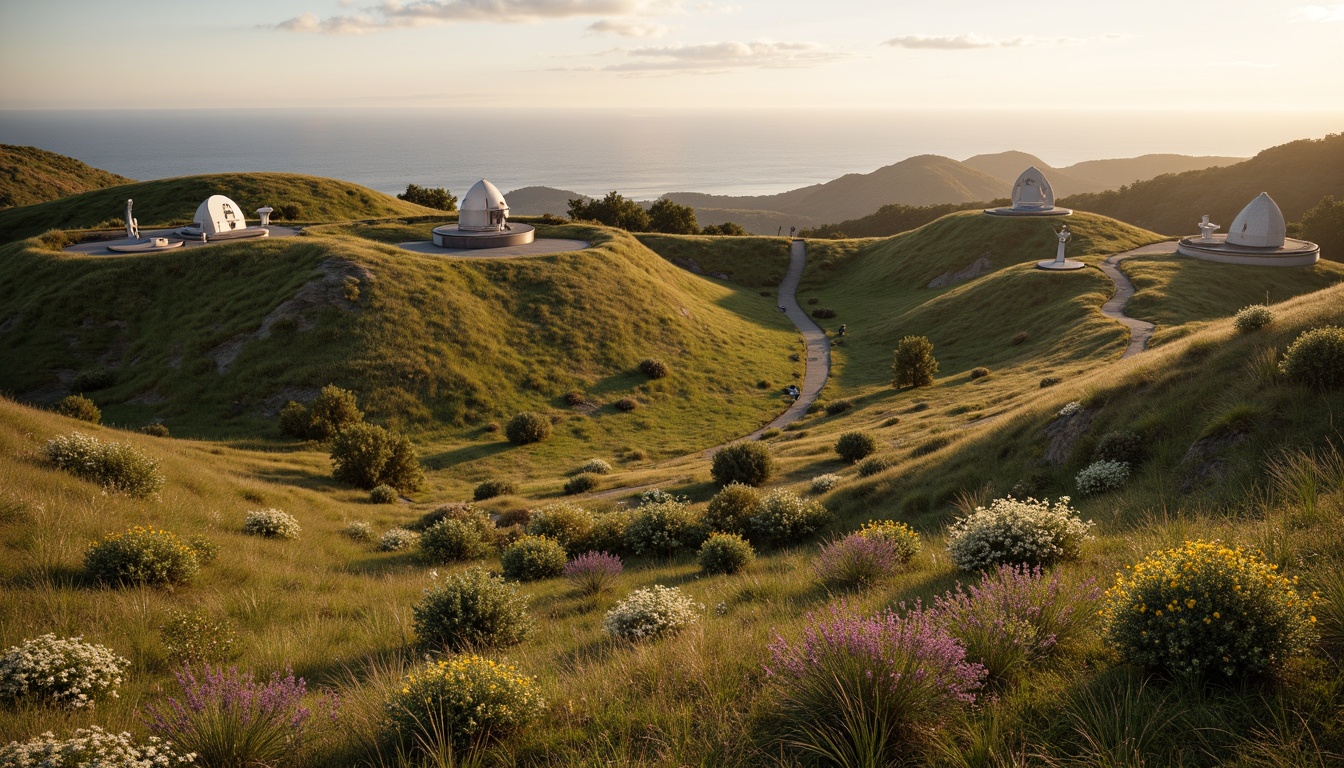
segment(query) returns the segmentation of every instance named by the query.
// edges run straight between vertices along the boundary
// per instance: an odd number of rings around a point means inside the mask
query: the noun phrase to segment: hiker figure
[[[781,304],[782,305],[778,305],[778,311],[781,312],[786,312],[786,308]]]
[[[789,385],[786,391],[796,402],[800,395],[800,391],[796,385]]]
[[[846,324],[842,323],[839,327],[838,332],[838,336],[843,337],[846,332]]]

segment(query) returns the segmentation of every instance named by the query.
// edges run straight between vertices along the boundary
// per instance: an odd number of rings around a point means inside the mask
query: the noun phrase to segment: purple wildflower
[[[606,552],[591,551],[573,558],[565,566],[563,575],[583,593],[591,595],[599,593],[610,587],[623,570],[622,560],[617,556]]]
[[[903,559],[895,543],[886,537],[865,535],[855,533],[823,545],[813,567],[819,579],[828,584],[844,586],[870,585],[895,573],[902,565]]]

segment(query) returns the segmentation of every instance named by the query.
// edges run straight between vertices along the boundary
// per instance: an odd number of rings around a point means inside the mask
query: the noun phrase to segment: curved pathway
[[[1122,355],[1122,359],[1142,352],[1155,329],[1155,325],[1149,322],[1132,318],[1124,314],[1124,307],[1135,292],[1133,285],[1121,271],[1118,266],[1121,261],[1135,256],[1174,253],[1176,243],[1165,242],[1148,245],[1110,256],[1098,264],[1099,269],[1114,283],[1116,289],[1114,296],[1101,307],[1102,314],[1119,322],[1130,330],[1130,343]]]

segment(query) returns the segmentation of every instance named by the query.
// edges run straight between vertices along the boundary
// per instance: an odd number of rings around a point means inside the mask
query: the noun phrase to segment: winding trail
[[[1119,268],[1119,262],[1138,255],[1166,254],[1175,253],[1175,242],[1163,242],[1148,245],[1110,256],[1099,263],[1098,267],[1114,283],[1116,290],[1112,298],[1101,307],[1102,314],[1119,322],[1130,330],[1130,343],[1120,358],[1123,359],[1142,352],[1155,329],[1155,325],[1149,322],[1136,319],[1124,314],[1124,307],[1135,292],[1134,286]]]

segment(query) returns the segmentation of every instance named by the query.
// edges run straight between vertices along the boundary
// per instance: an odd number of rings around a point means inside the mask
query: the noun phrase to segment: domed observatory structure
[[[507,221],[509,208],[503,194],[488,180],[480,179],[467,193],[459,207],[458,225],[443,225],[432,230],[433,244],[439,247],[453,249],[479,249],[521,245],[533,242],[535,235],[535,229],[529,225],[511,224]]]
[[[1286,237],[1286,224],[1281,210],[1267,193],[1261,193],[1236,216],[1226,235],[1213,234],[1219,225],[1209,223],[1207,214],[1199,225],[1202,235],[1183,238],[1178,245],[1178,253],[1204,260],[1226,263],[1268,266],[1306,266],[1316,263],[1320,257],[1318,244]]]
[[[1073,210],[1056,207],[1053,190],[1042,171],[1033,166],[1025,170],[1018,178],[1013,187],[1011,195],[1012,206],[984,210],[986,214],[1000,216],[1066,216],[1072,214]]]
[[[248,227],[241,207],[228,197],[221,195],[212,195],[200,204],[194,216],[192,224],[175,231],[179,236],[206,241],[214,241],[269,236],[269,230],[261,227]]]

